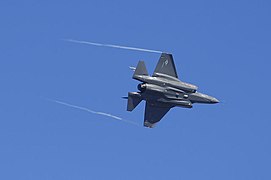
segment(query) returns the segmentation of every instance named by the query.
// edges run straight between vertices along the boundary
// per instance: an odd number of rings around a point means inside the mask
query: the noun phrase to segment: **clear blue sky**
[[[271,86],[270,81],[271,53],[271,0],[240,0],[218,1],[214,0],[174,1],[126,1],[122,0],[108,1],[61,1],[11,0],[0,2],[0,155],[0,179],[40,180],[117,179],[130,180],[146,179],[162,180],[166,179],[205,180],[219,179],[226,180],[271,180],[271,135],[270,97]],[[136,91],[137,82],[131,79],[132,73],[127,66],[135,66],[139,60],[144,60],[151,74],[160,55],[156,54],[75,44],[63,41],[65,38],[161,50],[173,53],[180,79],[198,85],[199,91],[216,97],[223,102],[215,105],[196,105],[191,109],[175,108],[169,112],[156,128],[152,129],[135,126],[106,117],[85,112],[48,101],[44,98],[51,98],[119,116],[143,125],[144,102],[131,113],[126,111],[126,101],[120,98],[126,96],[128,91]]]

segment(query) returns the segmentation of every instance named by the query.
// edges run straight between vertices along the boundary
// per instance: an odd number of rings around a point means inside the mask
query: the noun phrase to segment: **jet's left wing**
[[[147,127],[151,128],[155,126],[154,125],[162,119],[165,115],[173,106],[171,106],[164,104],[154,102],[146,101],[145,109],[144,126]]]

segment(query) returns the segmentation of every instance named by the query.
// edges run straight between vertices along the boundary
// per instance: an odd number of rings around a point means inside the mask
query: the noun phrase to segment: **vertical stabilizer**
[[[144,61],[139,61],[134,73],[133,77],[135,80],[137,76],[144,75],[148,75],[148,74]]]
[[[172,54],[164,53],[163,52],[158,62],[154,72],[153,76],[157,76],[157,73],[164,74],[177,78],[178,78],[177,72],[176,69],[173,58]]]

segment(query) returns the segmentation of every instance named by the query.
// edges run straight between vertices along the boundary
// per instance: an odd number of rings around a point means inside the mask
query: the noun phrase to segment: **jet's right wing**
[[[165,115],[173,106],[171,106],[164,104],[154,102],[146,101],[145,109],[144,126],[147,127],[151,128],[155,126],[154,125],[162,119]]]
[[[156,76],[156,73],[165,74],[173,77],[178,78],[178,77],[176,69],[173,58],[172,54],[162,53],[162,54],[158,62],[154,72],[153,76]]]

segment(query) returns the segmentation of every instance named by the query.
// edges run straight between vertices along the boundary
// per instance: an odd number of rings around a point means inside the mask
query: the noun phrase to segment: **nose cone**
[[[189,100],[194,103],[201,103],[212,104],[219,103],[219,100],[213,97],[202,93],[196,92],[197,93],[193,93],[189,95]]]
[[[218,103],[221,102],[217,99],[213,97],[211,97],[213,98],[209,101],[214,104],[216,103]]]

